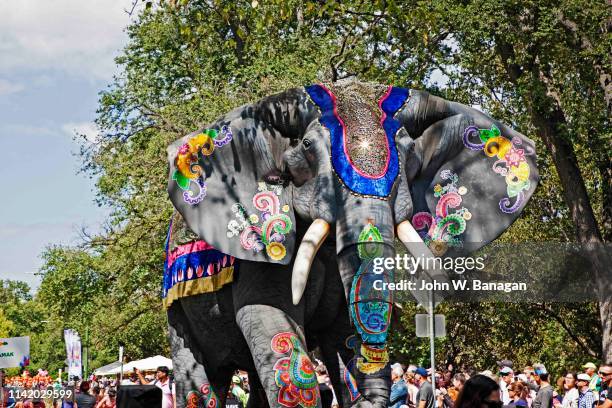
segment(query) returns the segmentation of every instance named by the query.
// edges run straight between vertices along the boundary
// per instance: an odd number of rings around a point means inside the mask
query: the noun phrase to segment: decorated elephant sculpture
[[[175,142],[168,148],[170,198],[177,211],[168,236],[164,289],[179,407],[222,406],[236,368],[248,371],[251,389],[248,407],[320,407],[316,373],[307,351],[319,347],[341,406],[386,407],[391,386],[386,342],[393,304],[387,291],[372,291],[370,266],[374,257],[394,257],[394,237],[398,237],[412,254],[465,255],[495,239],[518,217],[537,185],[534,142],[477,110],[421,91],[349,80],[292,89],[233,110],[207,126]],[[386,271],[383,278],[391,281],[393,271]]]

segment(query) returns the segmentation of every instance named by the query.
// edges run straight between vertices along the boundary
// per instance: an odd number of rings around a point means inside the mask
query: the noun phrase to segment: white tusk
[[[330,229],[330,225],[325,221],[321,219],[315,219],[305,234],[297,252],[292,274],[292,279],[291,284],[292,290],[293,304],[297,305],[300,301],[303,295],[312,263],[317,252],[329,233]]]
[[[425,273],[425,278],[428,278],[432,281],[437,280],[435,281],[443,282],[448,281],[449,278],[447,273],[444,269],[440,270],[436,268],[434,262],[434,268],[426,267],[428,259],[434,259],[435,257],[429,248],[425,243],[422,238],[414,228],[409,221],[404,221],[397,225],[397,236],[414,258],[422,258],[426,264],[422,267]]]
[[[404,221],[397,225],[397,235],[400,240],[408,250],[415,258],[422,257],[429,258],[429,257],[433,258],[433,254],[422,238],[414,228],[409,221]]]

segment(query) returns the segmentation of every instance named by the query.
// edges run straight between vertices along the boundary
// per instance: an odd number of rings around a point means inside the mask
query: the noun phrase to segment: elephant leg
[[[248,371],[249,385],[249,396],[248,403],[246,408],[269,408],[268,400],[264,389],[262,385],[258,375],[256,371]]]
[[[204,366],[197,360],[186,339],[189,327],[180,303],[176,302],[168,309],[169,337],[173,366],[174,380],[176,391],[176,408],[220,407],[224,405],[232,373],[227,373],[214,380],[208,378]]]
[[[319,340],[322,356],[328,372],[338,403],[343,407],[349,407],[361,396],[354,378],[346,368],[345,364],[348,364],[354,357],[354,351],[346,346],[346,339],[353,335],[354,330],[349,322],[347,314],[340,311],[331,327],[327,330],[320,332],[317,336]]]
[[[320,347],[323,361],[327,370],[328,375],[337,400],[340,404],[343,399],[342,394],[341,382],[340,377],[340,368],[338,359],[336,351],[331,348],[326,346],[322,341]]]
[[[285,313],[281,310],[267,305],[249,305],[241,307],[236,316],[237,322],[249,346],[262,386],[266,393],[270,407],[296,407],[300,406],[315,407],[320,407],[320,402],[317,378],[311,361],[306,352],[304,335],[298,325]]]

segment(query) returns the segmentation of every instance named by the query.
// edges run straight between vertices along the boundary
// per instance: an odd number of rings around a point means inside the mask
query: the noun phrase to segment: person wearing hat
[[[583,367],[585,374],[592,378],[589,384],[589,388],[596,394],[600,391],[601,382],[601,378],[597,374],[597,366],[593,363],[589,362],[582,366]]]
[[[596,376],[597,371],[597,367],[593,362],[588,362],[583,365],[584,373],[588,375],[591,379],[589,385],[590,389],[595,392],[599,391],[599,388],[601,384],[601,379],[597,374]]]
[[[242,382],[241,378],[237,375],[233,375],[231,384],[230,389],[232,394],[242,403],[243,407],[247,406],[248,399],[248,395],[242,387]]]
[[[416,401],[417,403],[417,408],[434,408],[435,404],[435,399],[432,384],[427,380],[428,375],[427,370],[422,367],[417,367],[415,374],[415,378],[419,386],[419,390],[417,393]]]
[[[499,383],[500,387],[501,399],[504,405],[508,405],[511,401],[510,396],[508,390],[508,386],[513,382],[514,374],[512,368],[507,366],[503,366],[499,371],[500,379]]]
[[[593,393],[589,386],[591,378],[587,373],[582,373],[577,375],[577,384],[579,392],[578,408],[593,408],[596,402],[596,398]]]
[[[539,387],[535,398],[532,405],[532,408],[552,408],[553,400],[553,388],[548,381],[549,374],[546,368],[543,364],[535,364],[534,367],[534,378],[536,383]]]

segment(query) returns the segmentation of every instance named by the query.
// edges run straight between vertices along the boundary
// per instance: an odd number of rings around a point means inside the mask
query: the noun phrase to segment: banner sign
[[[69,329],[64,329],[64,336],[66,347],[67,356],[66,363],[68,368],[67,372],[69,377],[77,377],[82,378],[82,369],[81,346],[81,340],[79,334],[75,330]]]
[[[24,337],[4,338],[0,338],[0,368],[5,368],[24,367],[29,365],[30,347],[30,338],[26,336]]]

